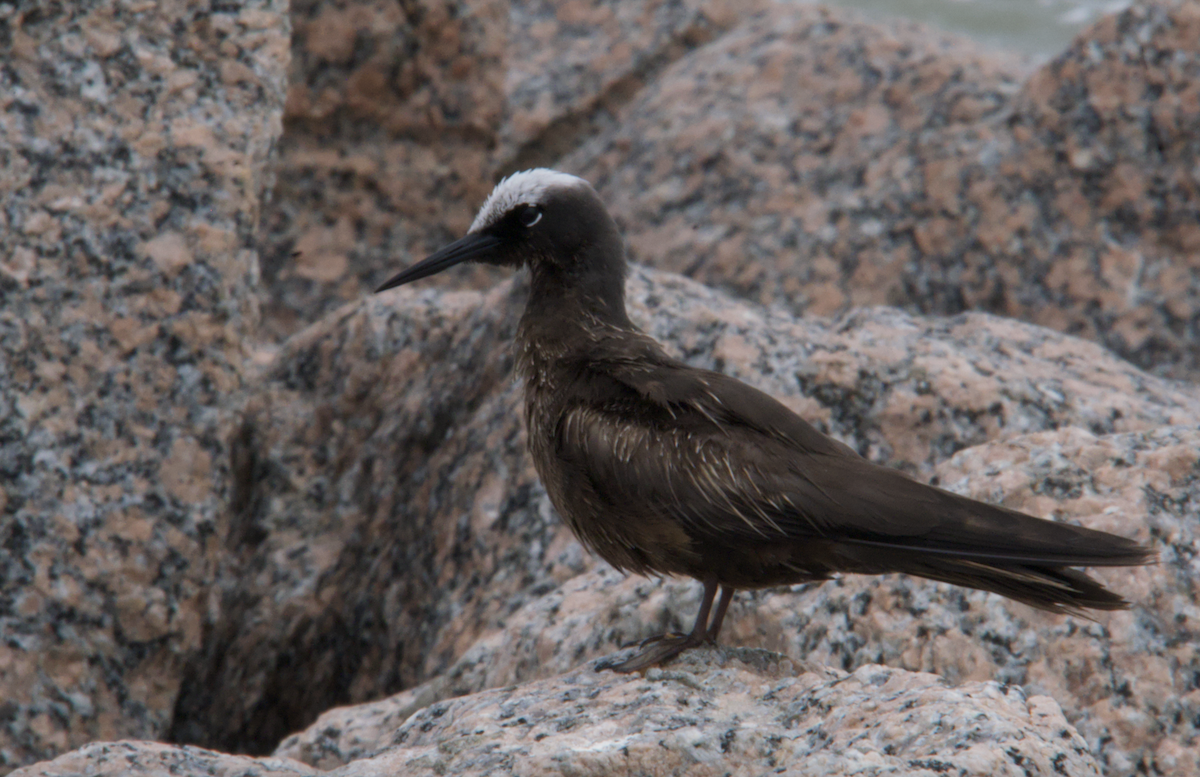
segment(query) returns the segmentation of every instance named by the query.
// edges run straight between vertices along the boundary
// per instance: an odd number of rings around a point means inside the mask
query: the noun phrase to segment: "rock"
[[[535,479],[511,406],[517,393],[508,380],[511,352],[492,338],[512,339],[518,311],[506,302],[508,288],[489,294],[405,290],[410,307],[396,306],[393,297],[374,297],[347,307],[289,341],[261,393],[252,402],[236,438],[229,555],[222,608],[207,643],[208,653],[191,667],[176,714],[172,739],[234,750],[264,752],[329,707],[399,689],[417,678],[396,657],[400,652],[411,661],[452,614],[443,609],[434,620],[431,608],[454,607],[442,592],[480,591],[485,581],[510,594],[543,568],[541,556],[528,550],[554,521],[548,511],[523,536],[516,526],[488,532],[489,547],[458,548],[452,535],[437,538],[442,506],[451,511],[466,498],[481,498],[476,519],[489,528],[499,510],[520,510]],[[486,449],[488,455],[455,472],[458,482],[440,481],[441,473]],[[513,576],[506,584],[494,578],[501,569]]]
[[[979,264],[981,253],[995,252],[993,278],[975,280],[964,289],[967,305],[1004,290],[1004,313],[1094,338],[1142,367],[1195,380],[1200,374],[1196,269],[1200,267],[1200,98],[1200,7],[1195,2],[1138,4],[1123,14],[1105,17],[1067,51],[1029,81],[1015,105],[1011,128],[1017,145],[1012,156],[995,167],[967,171],[966,191],[983,216],[974,223],[977,243],[965,252],[968,264]],[[949,252],[943,252],[937,263],[947,266]]]
[[[750,14],[769,4],[763,0],[733,3],[728,0],[626,0],[617,4],[600,0],[524,0],[510,5],[510,53],[506,60],[506,119],[501,129],[497,164],[506,172],[553,164],[565,153],[612,122],[615,113],[659,75],[662,69],[692,50],[703,46]]]
[[[75,777],[84,774],[126,775],[130,777],[243,777],[248,774],[257,777],[311,777],[320,773],[300,763],[281,758],[257,758],[219,753],[192,747],[181,747],[146,741],[95,742],[48,762],[41,763],[12,772],[13,777]]]
[[[485,692],[431,705],[380,736],[375,754],[353,761],[338,772],[349,777],[389,774],[629,773],[754,775],[777,772],[831,775],[874,773],[992,775],[1012,773],[1098,775],[1097,766],[1052,699],[1045,697],[1026,698],[1019,690],[988,682],[948,688],[937,677],[869,665],[849,674],[835,670],[803,668],[766,651],[705,649],[690,652],[667,668],[649,670],[643,679],[596,671],[589,666],[539,682]]]
[[[499,0],[422,0],[410,4],[359,0],[338,3],[309,0],[292,4],[294,30],[289,91],[274,196],[264,214],[263,273],[269,294],[265,319],[269,335],[289,335],[345,301],[358,298],[378,284],[399,259],[422,255],[467,229],[475,206],[492,188],[491,151],[504,110],[504,54],[507,44],[507,5]],[[480,286],[497,276],[481,271],[473,279]]]
[[[235,536],[245,538],[219,623],[184,685],[175,732],[181,740],[226,749],[262,749],[334,705],[360,702],[446,675],[440,694],[460,694],[559,673],[632,639],[691,622],[694,595],[685,583],[659,593],[656,583],[602,576],[604,591],[569,588],[593,563],[555,516],[527,458],[509,350],[524,293],[507,285],[490,292],[443,293],[411,287],[349,306],[285,346],[242,427]],[[638,269],[629,282],[633,316],[690,363],[724,370],[763,388],[868,456],[929,478],[940,461],[965,447],[1042,430],[1076,425],[1098,435],[1189,423],[1200,417],[1200,398],[1178,385],[1145,374],[1093,344],[1030,325],[979,314],[927,321],[890,309],[860,310],[839,320],[801,319],[782,310],[758,308],[674,275]],[[568,639],[566,626],[537,638],[564,595],[587,599],[567,606],[593,619],[585,637]],[[494,635],[499,630],[525,634],[520,649]],[[665,601],[680,596],[685,599],[667,612]]]
[[[972,593],[967,597],[970,607],[956,613],[947,605],[948,621],[922,612],[919,623],[904,618],[860,619],[858,629],[864,636],[876,631],[889,646],[881,653],[889,664],[932,671],[953,681],[984,677],[1021,684],[1028,692],[1053,696],[1064,706],[1109,775],[1149,772],[1179,777],[1200,772],[1200,692],[1195,685],[1200,659],[1194,647],[1200,637],[1196,507],[1200,502],[1200,428],[1194,420],[1187,425],[1097,436],[1076,428],[1065,428],[996,442],[963,451],[938,468],[938,479],[948,487],[976,498],[1000,500],[1017,509],[1138,537],[1160,550],[1160,563],[1141,569],[1106,570],[1097,574],[1134,603],[1131,611],[1109,614],[1092,622],[1003,606],[1000,601]],[[867,649],[855,661],[879,661],[880,651]],[[863,595],[846,589],[844,602]],[[893,663],[890,656],[904,652],[909,656]]]
[[[1200,241],[1200,15],[1194,2],[1144,2],[1100,21],[1017,88],[1023,68],[913,25],[870,26],[841,11],[782,5],[672,65],[620,113],[618,120],[559,164],[594,181],[624,227],[636,258],[799,311],[827,314],[866,304],[892,304],[927,313],[952,314],[971,309],[1001,313],[1095,339],[1146,369],[1192,378],[1200,374],[1197,251]]]
[[[1019,61],[980,51],[979,45],[911,23],[870,24],[844,9],[779,3],[669,67],[620,113],[615,123],[560,163],[594,182],[621,225],[636,259],[766,302],[778,302],[819,315],[835,313],[851,305],[912,302],[901,282],[917,260],[909,246],[885,257],[866,252],[902,219],[920,179],[911,181],[898,203],[883,202],[879,189],[891,170],[914,166],[920,140],[938,138],[952,130],[995,124],[1019,89],[1028,69]],[[850,260],[862,253],[858,275]]]
[[[624,738],[646,769],[726,766],[679,731],[730,730],[722,715],[761,716],[728,741],[738,763],[760,774],[775,742],[754,732],[791,724],[774,755],[832,768],[979,773],[1095,769],[1052,703],[1025,701],[1012,682],[1057,698],[1110,775],[1200,773],[1193,556],[1200,391],[1137,370],[1095,343],[979,312],[926,320],[910,311],[996,310],[1088,336],[1157,371],[1192,375],[1195,344],[1196,3],[1148,2],[1102,22],[1038,72],[913,26],[869,27],[840,12],[781,5],[745,22],[722,0],[527,3],[461,2],[298,4],[286,139],[273,206],[262,205],[282,101],[287,25],[280,3],[127,6],[92,0],[67,7],[18,6],[2,14],[0,237],[0,771],[97,739],[151,736],[264,754],[332,706],[401,695],[333,713],[280,749],[321,768],[437,770],[505,763],[517,751],[555,765],[565,746]],[[726,285],[747,303],[664,272],[636,270],[629,287],[635,317],[691,364],[724,370],[760,386],[872,459],[1015,508],[1137,536],[1163,548],[1159,566],[1101,573],[1137,607],[1089,622],[1043,615],[993,596],[892,576],[738,596],[724,637],[854,672],[832,683],[756,651],[699,652],[645,681],[577,668],[631,640],[691,623],[695,584],[624,578],[585,554],[554,515],[526,456],[509,348],[521,302],[520,282],[481,292],[408,289],[334,310],[422,252],[461,234],[500,169],[554,157],[583,142],[562,164],[592,175],[627,227],[636,255]],[[35,770],[311,774],[303,764],[144,743],[94,744]],[[252,350],[259,323],[258,246],[266,250],[268,336],[281,337],[328,310],[257,374],[271,349]],[[469,722],[504,703],[546,711],[518,727]],[[672,734],[680,694],[713,704]],[[890,704],[918,706],[867,709],[858,693],[881,676]],[[611,770],[625,753],[594,748],[579,769]],[[985,715],[978,728],[935,729],[950,716]],[[497,275],[465,273],[444,283],[495,285]],[[935,671],[961,686],[952,689],[904,670]],[[712,689],[679,690],[700,675],[717,678]],[[551,695],[573,684],[587,693],[564,702]],[[647,713],[618,719],[620,698]],[[756,694],[767,683],[789,684],[770,700]]]
[[[370,777],[398,774],[612,774],[621,773],[754,775],[775,772],[833,775],[900,772],[919,776],[947,773],[981,777],[1006,774],[1098,775],[1097,765],[1052,698],[1025,696],[1019,689],[986,682],[950,688],[937,676],[866,665],[853,673],[805,667],[767,651],[740,649],[691,651],[667,668],[649,670],[644,677],[601,672],[587,665],[559,676],[521,686],[488,691],[429,706],[407,719],[381,727],[373,752],[336,771],[345,777]],[[145,743],[96,744],[52,762],[20,771],[20,777],[50,777],[117,765],[127,775],[194,777],[213,774],[315,775],[288,758],[255,759]]]
[[[7,3],[0,24],[5,42],[0,77],[0,448],[0,771],[101,738],[162,736],[169,722],[184,663],[201,644],[213,550],[228,472],[227,428],[243,388],[244,342],[258,324],[257,218],[269,180],[265,163],[280,128],[287,36],[284,3],[260,0],[239,4],[166,2],[142,6],[96,0],[82,3]]]
[[[293,63],[275,195],[266,211],[262,250],[264,277],[271,293],[266,312],[266,330],[281,340],[344,302],[366,295],[397,269],[463,234],[501,171],[550,162],[600,125],[664,66],[715,36],[764,0],[734,5],[725,0],[526,1],[509,4],[494,0],[430,0],[401,4],[363,0],[332,2],[293,3]],[[442,286],[486,288],[503,276],[478,268],[432,281]]]
[[[1200,770],[1196,720],[1200,719],[1200,693],[1195,689],[1197,622],[1194,506],[1200,486],[1200,433],[1194,425],[1098,437],[1073,427],[980,445],[956,455],[938,469],[942,482],[956,491],[1037,514],[1138,537],[1161,548],[1160,564],[1140,569],[1104,570],[1095,573],[1135,603],[1130,612],[1096,614],[1094,621],[1046,614],[993,595],[896,575],[877,577],[848,576],[823,585],[738,593],[727,619],[723,642],[778,651],[820,665],[853,668],[876,663],[935,674],[954,684],[993,680],[1056,698],[1110,775],[1152,772],[1182,777]],[[390,743],[396,725],[422,707],[479,688],[502,687],[561,672],[625,644],[665,630],[686,630],[698,605],[698,585],[691,581],[658,581],[622,576],[598,560],[586,571],[525,604],[472,646],[449,670],[388,700],[328,712],[304,732],[285,741],[276,753],[328,769],[366,756]]]

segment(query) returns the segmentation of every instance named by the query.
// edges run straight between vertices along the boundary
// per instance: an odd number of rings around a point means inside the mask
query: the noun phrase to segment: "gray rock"
[[[243,387],[244,343],[258,324],[257,216],[270,181],[266,161],[280,128],[288,34],[283,2],[255,0],[236,6],[167,2],[141,6],[95,0],[77,3],[9,2],[0,11],[0,394],[0,773],[99,738],[160,737],[167,728],[185,660],[199,648],[227,476],[227,429]]]

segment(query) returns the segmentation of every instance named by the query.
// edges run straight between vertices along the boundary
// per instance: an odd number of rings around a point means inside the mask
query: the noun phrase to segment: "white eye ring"
[[[542,211],[538,210],[535,216],[532,220],[533,221],[523,222],[526,228],[531,228],[541,221],[543,215]]]

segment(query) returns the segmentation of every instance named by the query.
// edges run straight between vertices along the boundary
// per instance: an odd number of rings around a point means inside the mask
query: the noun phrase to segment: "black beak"
[[[423,278],[436,274],[452,266],[474,259],[496,247],[501,243],[500,239],[485,233],[474,233],[466,236],[442,248],[416,264],[411,266],[397,274],[378,288],[377,293]]]

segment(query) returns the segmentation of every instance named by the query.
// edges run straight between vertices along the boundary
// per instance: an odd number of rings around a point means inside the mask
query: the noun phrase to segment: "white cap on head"
[[[548,191],[556,188],[588,186],[588,182],[578,177],[547,168],[537,168],[512,174],[498,183],[481,208],[467,233],[474,233],[486,228],[519,204],[533,205],[540,204]]]

